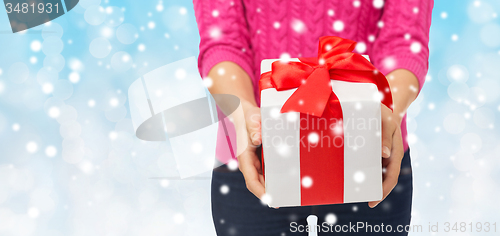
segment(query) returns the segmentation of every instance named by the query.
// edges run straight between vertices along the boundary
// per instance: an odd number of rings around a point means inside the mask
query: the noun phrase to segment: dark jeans
[[[304,232],[299,232],[299,225],[307,226],[306,218],[310,215],[316,215],[318,219],[318,225],[324,225],[318,235],[386,235],[388,230],[392,229],[391,235],[407,235],[407,232],[398,232],[398,228],[404,231],[404,227],[410,224],[412,199],[412,177],[409,150],[407,150],[402,161],[401,173],[397,185],[387,198],[374,209],[369,208],[367,203],[358,203],[297,207],[288,207],[273,209],[261,204],[260,200],[247,190],[243,176],[240,171],[224,171],[224,166],[213,172],[212,187],[212,213],[217,235],[222,236],[230,235],[251,236],[260,236],[309,235],[303,227]],[[331,213],[336,216],[336,223],[331,227],[326,223],[325,216]],[[230,188],[228,193],[222,194],[220,189],[224,184]],[[354,228],[357,232],[342,232],[341,230],[352,231]]]

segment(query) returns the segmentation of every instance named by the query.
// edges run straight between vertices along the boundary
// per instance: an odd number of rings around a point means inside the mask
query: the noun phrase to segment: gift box
[[[381,130],[381,103],[392,109],[392,98],[387,80],[366,58],[353,52],[356,42],[336,37],[321,37],[319,45],[318,57],[285,60],[269,59],[263,60],[261,64],[261,78],[259,83],[261,92],[262,159],[266,193],[269,197],[269,206],[276,207],[318,205],[373,201],[382,199]]]

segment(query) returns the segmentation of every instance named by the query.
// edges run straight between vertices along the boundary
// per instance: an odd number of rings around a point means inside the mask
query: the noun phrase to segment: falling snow
[[[94,228],[97,221],[121,227],[103,227],[103,234],[120,235],[128,228],[139,228],[144,231],[167,235],[176,227],[185,227],[193,218],[189,211],[202,215],[196,207],[201,204],[210,205],[202,196],[209,196],[209,192],[191,192],[200,187],[195,185],[188,187],[175,179],[147,179],[151,177],[165,177],[176,172],[166,147],[158,143],[146,143],[136,139],[129,111],[126,91],[130,82],[157,67],[175,60],[175,55],[195,55],[198,49],[197,40],[183,37],[188,32],[198,32],[192,6],[157,0],[152,4],[137,7],[143,20],[139,22],[134,19],[132,6],[126,4],[122,7],[111,6],[111,1],[100,1],[99,5],[92,5],[94,1],[80,1],[78,8],[65,23],[49,22],[39,27],[40,34],[22,33],[23,39],[5,44],[25,48],[21,58],[3,65],[0,71],[0,101],[9,110],[0,112],[0,135],[6,138],[8,146],[0,171],[16,177],[11,179],[12,187],[0,188],[0,200],[9,203],[10,197],[29,192],[28,200],[18,199],[20,207],[5,205],[0,218],[12,218],[24,226],[26,231],[11,232],[13,227],[3,224],[0,233],[8,235],[27,235],[32,234],[63,235],[70,234],[64,228],[46,232],[46,222],[53,221],[53,216],[71,212],[67,219]],[[498,195],[498,184],[491,181],[498,170],[497,160],[498,146],[493,141],[498,140],[499,94],[498,74],[495,69],[500,62],[498,58],[497,16],[498,5],[488,1],[465,1],[452,7],[436,1],[432,29],[449,29],[431,37],[430,49],[431,53],[430,70],[425,77],[426,82],[416,101],[410,107],[407,116],[414,175],[414,200],[412,223],[419,224],[442,219],[480,221],[490,220],[495,213],[494,197]],[[268,22],[265,27],[278,32],[290,30],[305,35],[310,27],[300,20],[290,22]],[[410,31],[398,35],[405,40],[401,50],[421,54],[428,48]],[[325,8],[323,14],[330,19],[329,28],[342,33],[351,26],[337,18],[340,12]],[[381,12],[387,2],[383,0],[358,1],[352,0],[352,7],[362,9],[366,3]],[[361,53],[381,35],[372,33],[359,40],[355,51]],[[380,59],[384,71],[390,71],[398,66],[397,58],[388,56]],[[208,33],[212,39],[222,39],[224,30],[218,25],[212,25]],[[146,219],[151,215],[161,223],[144,224],[130,220],[129,215]],[[417,175],[424,169],[428,172],[442,173],[443,177],[438,181]],[[223,19],[226,13],[218,8],[208,11],[209,17]],[[334,225],[337,221],[336,212],[319,216],[323,220]],[[409,6],[410,15],[417,16],[424,12],[422,6]],[[177,70],[172,73],[174,79],[183,80],[188,76],[186,71]],[[187,147],[194,153],[204,153],[202,145],[194,143]],[[231,196],[234,190],[223,184],[219,193]],[[232,159],[226,164],[230,170],[238,171],[238,162]],[[77,227],[71,229],[74,234],[88,234],[87,228]],[[364,182],[363,172],[356,172],[352,177],[357,182]],[[297,113],[288,113],[285,118],[291,122],[299,120]],[[53,175],[69,181],[66,187],[53,180]],[[114,91],[119,88],[123,95],[104,96],[109,89]],[[264,194],[262,202],[266,205],[272,201],[271,196]],[[360,213],[361,205],[352,205],[352,214]],[[29,120],[14,116],[14,112],[26,113]],[[312,179],[303,178],[302,185],[311,187]],[[309,142],[318,143],[318,134],[308,137]],[[284,52],[279,56],[285,61],[291,58],[289,53]],[[203,84],[209,88],[214,82],[205,77]],[[289,146],[277,146],[281,153],[286,154]],[[115,113],[125,112],[115,120],[108,118]],[[170,198],[177,191],[184,191],[179,198]],[[38,167],[50,165],[50,173]],[[254,9],[261,14],[267,12],[265,8]],[[163,204],[165,199],[172,199],[169,203],[178,207]],[[478,213],[477,207],[492,210]],[[121,66],[129,66],[127,72],[120,71]],[[384,27],[384,21],[376,22],[378,27]],[[236,51],[250,52],[248,47]],[[128,186],[140,186],[131,191]],[[443,212],[431,211],[441,207]],[[10,69],[16,71],[11,78]],[[236,2],[226,2],[233,7]],[[226,225],[230,219],[222,219]],[[453,22],[461,18],[460,24]],[[114,54],[122,51],[128,54]]]

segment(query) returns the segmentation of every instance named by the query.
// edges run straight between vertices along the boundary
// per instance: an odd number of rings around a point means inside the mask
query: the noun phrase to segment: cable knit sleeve
[[[253,77],[253,57],[250,45],[250,35],[246,19],[244,6],[241,0],[193,0],[196,19],[200,34],[200,52],[198,60],[199,68],[200,72],[203,77],[207,76],[211,68],[220,62],[225,61],[230,61],[235,63],[244,69],[251,78]]]
[[[374,65],[385,75],[396,69],[407,69],[415,74],[419,82],[420,87],[419,91],[422,89],[428,69],[429,50],[428,46],[433,4],[434,0],[385,0],[382,17],[378,26],[382,27],[374,43],[370,56],[373,60]]]

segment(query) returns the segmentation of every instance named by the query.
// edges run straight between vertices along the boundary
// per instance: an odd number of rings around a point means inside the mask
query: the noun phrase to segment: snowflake
[[[294,31],[300,34],[305,32],[306,30],[306,26],[302,21],[298,19],[294,19],[291,23],[291,26]]]
[[[222,185],[220,188],[220,190],[221,194],[226,195],[228,194],[230,190],[229,186],[225,185]]]
[[[375,40],[375,36],[373,35],[369,35],[368,38],[369,43],[370,42],[374,42]]]
[[[364,173],[365,172],[360,171],[356,171],[353,176],[354,181],[357,183],[362,183],[364,182],[366,177]]]
[[[311,132],[308,136],[308,138],[307,136],[309,142],[314,144],[318,142],[319,140],[319,135],[315,132]]]
[[[222,36],[222,32],[220,28],[216,27],[212,28],[209,32],[209,36],[214,39],[217,39],[221,37]]]
[[[384,5],[384,0],[374,0],[373,2],[373,6],[378,9],[382,8]]]
[[[344,27],[344,25],[343,21],[339,20],[338,20],[334,22],[333,25],[333,29],[337,32],[343,31]]]
[[[219,11],[217,10],[213,10],[212,12],[212,16],[215,18],[219,16]]]
[[[268,205],[272,202],[272,198],[271,195],[270,195],[266,193],[261,197],[261,203],[264,205]]]
[[[418,42],[413,42],[410,47],[411,52],[414,53],[419,53],[421,51],[422,47],[422,45]]]
[[[313,182],[312,178],[308,176],[305,176],[303,177],[301,182],[303,187],[306,188],[310,188],[312,186]]]
[[[275,22],[274,21],[273,26],[275,29],[279,29],[281,25],[280,22]]]
[[[337,216],[333,213],[328,213],[325,217],[325,223],[326,221],[329,225],[333,225],[336,224],[337,220]]]
[[[357,52],[362,54],[366,52],[367,48],[366,44],[363,42],[359,42],[358,44],[357,42],[356,48],[355,48]]]
[[[37,143],[33,141],[29,141],[26,145],[26,149],[29,153],[33,153],[37,152],[38,148],[38,144]]]

